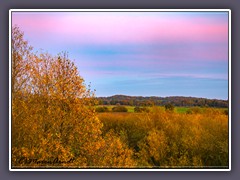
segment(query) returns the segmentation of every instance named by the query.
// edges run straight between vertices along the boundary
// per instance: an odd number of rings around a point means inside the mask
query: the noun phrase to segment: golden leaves
[[[223,113],[221,114],[217,113],[209,114],[209,112],[218,112],[217,108],[212,110],[209,108],[200,114],[189,114],[167,113],[161,110],[161,108],[153,107],[151,112],[147,114],[142,114],[128,113],[124,115],[120,114],[102,113],[98,114],[99,119],[104,123],[103,129],[103,133],[113,130],[119,137],[123,131],[126,136],[124,142],[126,142],[130,148],[132,148],[135,154],[134,159],[137,163],[136,167],[159,167],[163,168],[172,167],[188,167],[198,167],[203,168],[207,166],[228,166],[228,118]]]

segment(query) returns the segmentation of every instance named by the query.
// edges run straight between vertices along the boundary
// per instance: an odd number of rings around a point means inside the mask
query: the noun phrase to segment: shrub
[[[126,112],[129,110],[124,106],[115,106],[117,107],[113,107],[112,110],[114,112]]]
[[[109,109],[106,107],[98,107],[94,110],[97,112],[109,112]]]
[[[165,110],[168,111],[173,112],[174,110],[174,105],[173,105],[169,103],[165,105]]]

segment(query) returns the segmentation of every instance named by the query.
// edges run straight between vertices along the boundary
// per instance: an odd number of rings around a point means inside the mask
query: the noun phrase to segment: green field
[[[189,108],[190,107],[175,107],[175,111],[178,113],[186,113]]]
[[[191,109],[196,111],[196,110],[200,112],[202,112],[206,110],[207,109],[209,108],[206,107],[175,107],[174,110],[174,112],[179,113],[187,113],[189,109],[190,111]],[[100,105],[96,106],[96,108],[101,107],[107,107],[110,113],[111,111],[112,113],[112,108],[117,106],[115,105]],[[135,106],[123,106],[126,107],[128,111],[126,112],[129,113],[134,113],[134,110]],[[227,108],[215,108],[213,109],[218,110],[223,112],[227,110]],[[160,110],[165,111],[165,107],[163,106],[158,106],[156,107],[160,109]],[[151,111],[153,111],[153,107],[146,107]]]
[[[117,106],[113,105],[98,105],[100,106],[96,106],[96,108],[99,107],[107,107],[110,112],[111,112],[112,108]],[[134,111],[135,106],[123,106],[126,107],[128,110],[128,112],[133,113]]]

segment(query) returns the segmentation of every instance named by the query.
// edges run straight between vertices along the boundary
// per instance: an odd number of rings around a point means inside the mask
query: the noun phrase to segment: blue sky
[[[68,51],[70,59],[74,60],[81,74],[85,80],[86,84],[91,83],[92,89],[96,89],[96,96],[109,96],[117,94],[140,96],[188,96],[223,99],[228,99],[228,14],[224,12],[187,12],[169,13],[159,12],[149,13],[145,12],[131,13],[124,12],[118,13],[103,12],[99,13],[86,13],[82,12],[74,13],[43,13],[39,12],[31,13],[27,13],[15,12],[12,18],[13,25],[17,24],[25,33],[25,37],[36,50],[43,49],[54,55],[62,51]]]

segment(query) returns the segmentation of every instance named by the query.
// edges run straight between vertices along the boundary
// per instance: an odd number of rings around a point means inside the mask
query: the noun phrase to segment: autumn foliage
[[[138,167],[148,168],[152,167],[157,168],[227,168],[229,163],[228,154],[228,117],[221,109],[207,108],[202,108],[202,113],[192,114],[171,112],[160,107],[153,107],[149,113],[127,113],[129,114],[103,113],[99,114],[99,119],[104,123],[102,132],[105,133],[109,131],[113,131],[121,137],[135,153],[135,161]]]
[[[11,84],[12,88],[11,127],[11,158],[13,168],[61,167],[87,168],[91,167],[96,168],[148,168],[155,167],[159,168],[188,167],[206,167],[223,168],[228,166],[228,118],[227,114],[213,108],[197,109],[192,109],[188,113],[180,114],[173,111],[166,111],[158,107],[151,107],[151,110],[132,113],[107,112],[103,109],[98,108],[99,113],[95,112],[96,100],[90,86],[86,86],[74,62],[70,60],[67,53],[63,52],[55,56],[49,54],[45,52],[35,52],[24,38],[24,33],[15,25],[12,29],[12,73]]]
[[[12,167],[33,167],[46,166],[53,167],[65,166],[72,167],[101,167],[124,166],[130,166],[135,165],[132,159],[133,152],[111,133],[111,135],[102,136],[101,129],[103,125],[95,114],[93,106],[95,103],[94,95],[90,88],[87,88],[74,63],[68,58],[67,53],[61,53],[55,57],[47,53],[33,53],[32,49],[24,39],[21,30],[17,27],[13,27],[12,32],[12,130]]]

